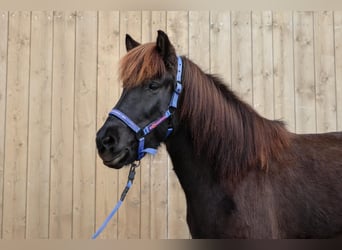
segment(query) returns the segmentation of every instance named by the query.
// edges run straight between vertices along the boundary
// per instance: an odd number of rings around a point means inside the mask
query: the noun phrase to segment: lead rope
[[[130,170],[128,176],[128,180],[126,186],[123,191],[121,195],[120,199],[114,208],[108,216],[103,223],[99,228],[94,234],[92,237],[92,239],[96,239],[102,232],[105,228],[109,222],[116,213],[122,204],[127,194],[133,183],[133,182],[135,175],[135,169],[140,166],[140,162],[139,160],[138,164],[134,163],[131,164]]]

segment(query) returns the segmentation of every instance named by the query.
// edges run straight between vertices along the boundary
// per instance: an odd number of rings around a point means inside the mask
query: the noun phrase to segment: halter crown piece
[[[162,122],[170,118],[176,108],[177,108],[179,96],[182,90],[181,78],[182,76],[182,61],[181,57],[177,56],[178,64],[177,69],[176,84],[168,108],[162,117],[161,117],[145,126],[145,127],[141,128],[135,123],[126,115],[118,109],[114,108],[110,111],[109,115],[116,117],[126,124],[129,128],[135,132],[138,143],[138,154],[137,159],[138,161],[144,157],[146,153],[154,155],[158,150],[155,148],[144,148],[145,140],[145,136],[149,134],[153,130],[159,126]],[[172,132],[174,128],[169,128],[166,137],[168,137]]]

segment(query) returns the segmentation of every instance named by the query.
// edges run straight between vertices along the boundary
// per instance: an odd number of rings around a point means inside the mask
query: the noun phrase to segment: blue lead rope
[[[135,168],[139,166],[140,165],[140,161],[139,164],[132,163],[131,167],[129,172],[128,179],[126,186],[121,195],[120,199],[114,208],[108,216],[103,223],[99,228],[94,234],[92,237],[92,239],[96,239],[102,232],[105,228],[109,222],[116,213],[122,204],[127,194],[133,183],[133,182],[135,175]]]

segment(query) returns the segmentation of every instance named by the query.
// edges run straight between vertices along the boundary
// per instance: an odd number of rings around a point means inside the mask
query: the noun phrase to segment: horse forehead
[[[120,62],[120,73],[119,75],[120,79],[123,83],[124,87],[131,88],[140,85],[146,81],[155,78],[163,76],[166,72],[166,68],[164,62],[156,52],[152,50],[152,52],[140,54],[139,53],[135,54],[128,53]]]

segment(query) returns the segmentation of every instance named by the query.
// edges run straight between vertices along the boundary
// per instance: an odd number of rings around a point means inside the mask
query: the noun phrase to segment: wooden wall
[[[124,37],[127,32],[141,42],[155,41],[157,29],[166,31],[179,54],[188,56],[201,66],[205,71],[221,75],[229,86],[266,118],[286,120],[289,130],[301,133],[342,130],[342,12],[286,12],[256,11],[250,12],[228,11],[116,11],[63,12],[55,11],[12,12],[0,11],[0,236],[4,239],[71,239],[87,239],[103,221],[117,201],[126,181],[128,169],[117,171],[104,167],[96,154],[95,134],[120,95],[121,86],[117,79],[118,59],[125,54]],[[118,214],[100,237],[111,239],[144,238],[190,238],[185,219],[185,202],[183,193],[173,172],[171,163],[163,146],[156,157],[144,157],[133,187]]]

